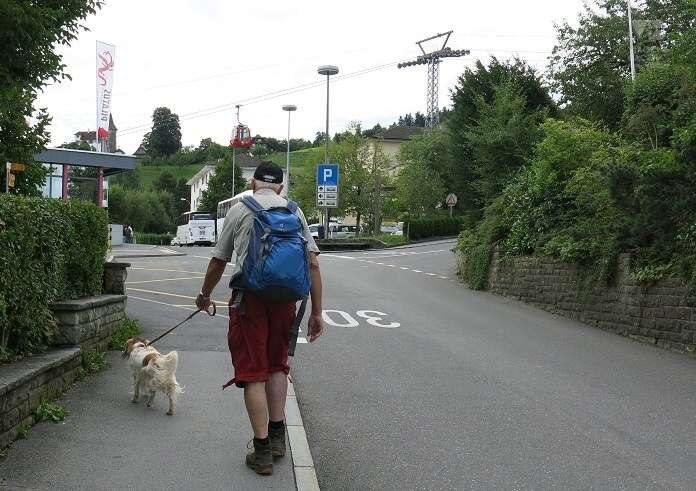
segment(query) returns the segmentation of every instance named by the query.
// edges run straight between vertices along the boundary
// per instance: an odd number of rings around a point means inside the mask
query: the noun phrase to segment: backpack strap
[[[265,210],[264,209],[259,203],[256,199],[251,196],[246,196],[242,198],[241,202],[251,210],[252,212],[257,213],[258,213]]]
[[[297,203],[291,200],[287,200],[287,206],[286,204],[287,209],[293,213],[293,214],[297,214],[298,207]]]

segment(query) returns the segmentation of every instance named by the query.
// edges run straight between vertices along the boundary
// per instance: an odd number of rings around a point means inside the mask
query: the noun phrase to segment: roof
[[[39,162],[51,164],[62,164],[91,167],[103,167],[106,175],[116,172],[135,169],[136,161],[135,157],[113,153],[98,152],[60,148],[47,148],[34,156],[35,160]]]
[[[235,163],[241,168],[255,168],[263,162],[263,160],[253,156],[247,153],[235,154]]]
[[[401,126],[395,125],[383,131],[378,137],[383,140],[398,140],[403,141],[410,140],[414,135],[418,135],[424,133],[424,128],[417,126]]]
[[[213,164],[206,164],[193,176],[185,183],[189,186],[192,186],[195,181],[199,180],[206,174],[210,172],[215,170],[216,166]]]
[[[96,131],[80,131],[75,133],[75,137],[80,140],[87,141],[91,141],[96,140]]]
[[[139,156],[144,155],[147,153],[145,149],[142,144],[136,150],[133,154],[135,156]]]
[[[117,130],[117,128],[114,123],[113,120],[112,114],[110,114],[109,119],[109,125],[108,129],[111,130]]]

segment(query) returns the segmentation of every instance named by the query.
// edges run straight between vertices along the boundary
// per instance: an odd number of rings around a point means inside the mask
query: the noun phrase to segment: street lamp
[[[325,144],[325,163],[329,162],[328,154],[329,138],[329,76],[338,74],[339,70],[337,66],[331,65],[323,65],[318,67],[317,72],[321,75],[326,75],[326,91],[327,95],[326,108],[326,121]],[[330,210],[327,206],[325,209],[325,238],[328,238],[330,218]]]
[[[192,208],[191,203],[188,199],[181,197],[180,200],[181,201],[187,202],[189,205],[190,210]],[[191,211],[193,211],[192,209]]]
[[[283,105],[282,108],[283,110],[288,112],[288,128],[287,141],[286,164],[286,176],[287,182],[286,191],[286,195],[289,199],[290,185],[290,116],[291,112],[297,110],[297,106],[293,105]]]

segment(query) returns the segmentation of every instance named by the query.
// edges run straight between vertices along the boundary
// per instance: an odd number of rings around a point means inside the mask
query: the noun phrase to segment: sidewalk
[[[62,424],[41,423],[31,428],[27,439],[17,441],[9,451],[6,459],[0,462],[0,489],[28,489],[47,490],[104,489],[166,489],[245,490],[268,489],[292,490],[296,488],[291,453],[275,463],[273,477],[260,477],[245,466],[246,444],[251,437],[241,391],[232,387],[222,392],[220,382],[230,371],[229,355],[225,352],[180,351],[179,380],[186,388],[179,401],[177,414],[172,417],[166,415],[166,399],[158,393],[152,408],[147,409],[142,401],[137,405],[131,403],[132,380],[125,363],[116,351],[107,353],[109,368],[76,384],[59,402],[71,412]]]

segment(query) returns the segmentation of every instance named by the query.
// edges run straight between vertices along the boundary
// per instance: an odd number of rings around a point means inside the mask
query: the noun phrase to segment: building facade
[[[186,183],[190,188],[191,196],[190,201],[191,211],[197,211],[204,191],[207,190],[210,179],[215,173],[216,167],[223,161],[219,160],[217,162],[211,163],[207,163],[190,179]],[[250,183],[256,169],[263,160],[246,153],[240,153],[235,156],[235,163],[241,170],[243,179],[248,183]],[[286,171],[283,167],[283,184],[287,190],[287,176]],[[243,191],[240,188],[239,192]]]

